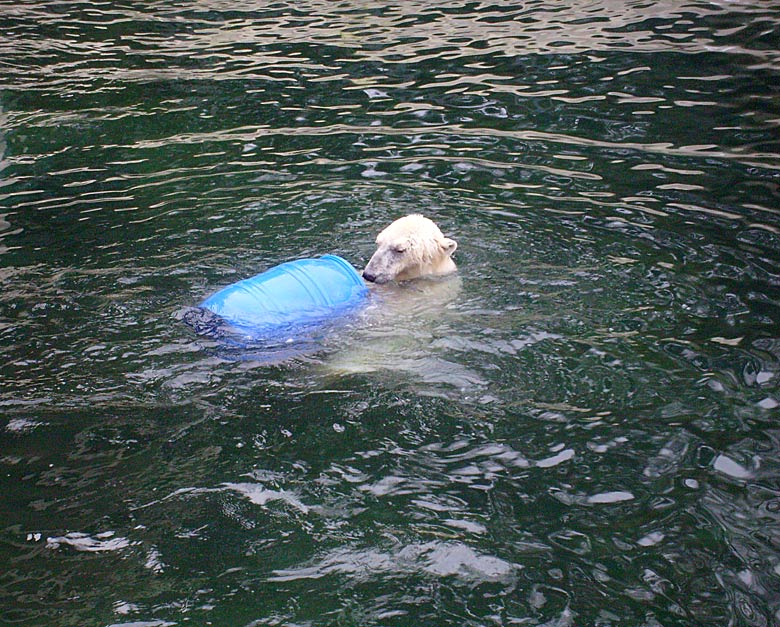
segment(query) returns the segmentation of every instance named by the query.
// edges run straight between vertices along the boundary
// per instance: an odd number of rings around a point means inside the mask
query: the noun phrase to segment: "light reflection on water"
[[[203,624],[257,625],[556,624],[770,625],[779,620],[777,387],[780,356],[777,94],[780,5],[731,2],[454,3],[442,8],[416,1],[396,5],[367,1],[237,5],[220,2],[3,4],[0,14],[0,451],[0,596],[4,619],[20,625]],[[401,214],[423,211],[459,241],[457,279],[378,289],[370,309],[327,336],[317,350],[275,362],[231,353],[181,324],[176,314],[220,287],[289,259],[332,252],[363,266],[379,229]]]

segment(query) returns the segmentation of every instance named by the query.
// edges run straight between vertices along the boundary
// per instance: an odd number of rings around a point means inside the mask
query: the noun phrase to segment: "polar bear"
[[[432,394],[441,394],[441,385],[462,390],[485,385],[480,375],[453,357],[447,339],[457,334],[455,325],[462,320],[454,304],[461,290],[461,281],[452,257],[458,245],[455,241],[444,236],[435,223],[422,215],[414,214],[400,218],[385,228],[376,238],[377,249],[362,272],[366,281],[382,285],[373,290],[372,297],[347,336],[333,337],[324,371],[326,378],[376,373],[392,383],[399,374]],[[410,281],[417,278],[429,278],[433,280]]]
[[[381,231],[376,238],[377,248],[363,271],[363,278],[367,281],[380,284],[392,281],[404,281],[424,276],[445,275],[453,272],[457,269],[451,257],[457,247],[457,242],[444,236],[437,225],[431,220],[419,214],[412,214],[398,219]]]

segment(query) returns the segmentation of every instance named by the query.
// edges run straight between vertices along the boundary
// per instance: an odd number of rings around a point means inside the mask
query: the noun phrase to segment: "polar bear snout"
[[[373,273],[372,273],[367,269],[365,269],[362,274],[362,276],[366,281],[373,282],[371,283],[376,282],[377,276]]]
[[[389,255],[386,250],[380,247],[373,255],[366,266],[363,272],[363,278],[367,281],[379,284],[388,282],[396,278],[399,273],[399,268],[394,267],[395,264],[390,263]]]

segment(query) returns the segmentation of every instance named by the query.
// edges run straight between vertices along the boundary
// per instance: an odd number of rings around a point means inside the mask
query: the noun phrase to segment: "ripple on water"
[[[363,582],[389,575],[395,577],[417,572],[438,577],[455,576],[464,583],[476,584],[495,581],[507,582],[517,567],[493,556],[479,554],[469,547],[460,543],[432,542],[419,545],[405,545],[389,552],[380,552],[373,549],[361,550],[341,549],[325,556],[314,565],[293,570],[275,571],[270,581],[291,581],[299,579],[315,579],[334,574],[346,575],[351,579]]]

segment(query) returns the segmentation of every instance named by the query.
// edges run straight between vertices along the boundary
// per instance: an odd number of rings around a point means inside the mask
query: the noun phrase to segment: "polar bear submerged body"
[[[376,239],[377,248],[363,271],[363,278],[367,281],[380,284],[392,281],[404,281],[427,276],[436,276],[449,274],[457,270],[451,256],[457,248],[457,242],[444,236],[438,227],[433,221],[418,214],[412,214],[398,219],[380,232]]]

